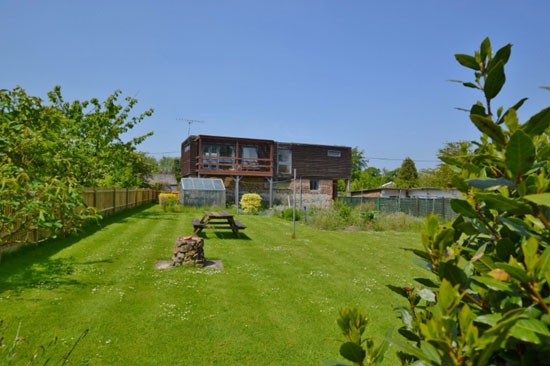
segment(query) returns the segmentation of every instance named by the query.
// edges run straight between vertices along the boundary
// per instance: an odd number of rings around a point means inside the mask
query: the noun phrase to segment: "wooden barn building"
[[[289,199],[295,183],[297,191],[301,193],[303,206],[326,207],[337,194],[337,180],[342,179],[346,180],[348,188],[352,166],[352,155],[350,147],[278,142],[271,140],[199,135],[189,137],[181,144],[181,177],[219,177],[223,179],[228,193],[228,202],[235,202],[235,198],[250,192],[258,193],[268,200],[271,208],[274,202],[284,203]],[[294,169],[296,169],[296,183],[293,178]]]

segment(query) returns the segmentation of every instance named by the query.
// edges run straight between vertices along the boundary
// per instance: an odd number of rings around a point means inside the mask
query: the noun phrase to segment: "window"
[[[190,149],[190,144],[186,144],[184,147],[184,152],[188,152]]]
[[[341,157],[341,151],[333,150],[328,150],[327,156],[328,155],[330,157]]]
[[[319,190],[319,180],[310,179],[310,191],[315,191]]]
[[[224,170],[230,169],[234,169],[234,165],[235,149],[234,145],[227,144],[211,143],[206,143],[202,145],[203,164],[201,168],[208,169],[212,169],[216,170],[220,169]]]
[[[242,155],[241,157],[243,158],[242,163],[244,165],[253,165],[258,164],[258,160],[254,160],[258,158],[258,150],[256,146],[248,146],[244,145],[242,148]]]
[[[277,173],[280,174],[290,174],[292,169],[292,154],[291,150],[287,149],[280,149],[282,150],[278,150],[277,163],[278,161],[277,168]]]

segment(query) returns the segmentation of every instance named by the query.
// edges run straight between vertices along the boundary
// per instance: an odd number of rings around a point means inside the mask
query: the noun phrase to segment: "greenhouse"
[[[183,205],[188,206],[194,206],[198,207],[203,206],[216,206],[225,207],[226,201],[226,196],[225,187],[222,180],[218,178],[182,178],[180,185],[180,200]]]

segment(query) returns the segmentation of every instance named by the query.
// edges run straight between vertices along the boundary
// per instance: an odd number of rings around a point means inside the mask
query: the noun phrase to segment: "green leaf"
[[[540,194],[525,195],[523,198],[534,203],[538,205],[546,206],[550,207],[550,193],[542,193]]]
[[[550,107],[549,107],[542,110],[538,113],[533,116],[522,126],[522,130],[526,133],[532,136],[540,134],[544,132],[550,125]]]
[[[510,109],[508,113],[504,116],[504,122],[510,132],[515,132],[518,128],[519,124],[519,120],[515,109]]]
[[[361,363],[366,356],[366,351],[362,347],[355,343],[351,342],[345,342],[340,348],[340,354],[346,359],[356,363]]]
[[[489,71],[496,65],[500,62],[501,62],[505,65],[508,61],[510,57],[512,44],[507,44],[501,48],[497,51],[492,59],[488,64],[487,69]]]
[[[521,283],[525,283],[529,282],[531,278],[530,277],[524,269],[519,267],[518,266],[505,263],[500,263],[496,264],[497,268],[503,269],[505,271],[513,278],[521,282]]]
[[[516,112],[517,112],[528,98],[523,98],[512,107],[507,110],[500,118],[497,123],[500,124],[501,124],[509,113],[513,110]]]
[[[484,202],[488,208],[493,209],[500,211],[507,211],[518,214],[525,214],[531,212],[531,208],[527,203],[523,202],[518,199],[508,198],[500,194],[494,193],[479,192],[475,194],[476,199]]]
[[[480,178],[467,180],[466,182],[472,186],[481,189],[495,189],[499,187],[504,186],[511,188],[513,187],[513,182],[505,178],[501,177],[499,178]]]
[[[421,360],[429,362],[432,364],[428,356],[423,353],[419,348],[413,346],[407,342],[397,339],[390,338],[386,338],[389,342],[395,345],[401,349],[404,353],[412,355]]]
[[[429,343],[425,341],[421,341],[420,349],[429,360],[436,364],[441,364],[441,357],[434,346]]]
[[[494,142],[501,145],[505,145],[505,137],[503,132],[499,125],[498,125],[492,121],[491,117],[487,116],[484,116],[476,114],[470,114],[470,119],[479,130],[493,139]]]
[[[469,55],[463,54],[455,54],[455,57],[458,62],[463,66],[470,68],[474,70],[480,70],[480,66],[478,62],[476,61],[475,57]]]
[[[512,329],[510,335],[522,341],[536,344],[540,344],[544,341],[546,337],[550,337],[550,332],[548,329],[546,324],[537,319],[531,318],[527,319],[519,319]]]
[[[515,177],[521,176],[526,172],[530,170],[535,160],[536,154],[536,150],[531,138],[527,134],[520,130],[517,130],[511,137],[507,147],[506,146],[505,161],[507,167]]]
[[[505,83],[506,79],[504,71],[504,63],[500,60],[488,73],[487,78],[485,82],[484,89],[485,96],[489,99],[492,99],[497,96],[500,91]]]
[[[471,82],[465,82],[462,84],[466,87],[477,89],[481,89],[477,85]]]
[[[453,286],[458,284],[462,286],[466,283],[467,277],[463,270],[458,267],[450,262],[444,262],[440,264],[439,272],[440,278],[448,280]]]
[[[480,54],[482,61],[486,59],[486,57],[491,55],[492,53],[491,45],[489,37],[486,37],[482,42],[480,48]]]
[[[450,203],[451,203],[451,207],[455,213],[471,218],[476,218],[478,214],[478,212],[467,202],[469,201],[458,199],[452,199]]]
[[[492,290],[497,291],[512,292],[512,287],[511,283],[496,280],[490,277],[482,276],[473,276],[472,279],[481,284]]]
[[[401,314],[401,318],[407,330],[412,330],[412,324],[413,318],[410,311],[408,307],[403,306],[399,306],[393,309],[396,311],[400,313]]]
[[[381,343],[374,351],[372,354],[372,363],[373,365],[377,365],[382,362],[387,351],[389,347],[389,343],[387,339],[391,338],[391,337],[393,333],[393,328],[390,328],[386,333],[384,340]]]
[[[494,351],[498,349],[504,340],[508,338],[511,329],[518,321],[524,317],[524,309],[515,309],[506,313],[500,321],[488,330],[478,339],[477,348],[483,350],[478,360],[473,363],[477,366],[485,366],[488,362]]]
[[[545,274],[550,273],[550,246],[545,249],[541,255],[536,267],[537,269],[537,275],[543,279]]]
[[[504,261],[508,261],[509,257],[515,253],[515,245],[510,238],[506,237],[503,238],[497,242],[496,249],[497,255],[499,259]]]
[[[428,302],[435,302],[436,300],[435,294],[432,291],[428,289],[424,288],[424,289],[417,291],[417,294],[423,299]]]

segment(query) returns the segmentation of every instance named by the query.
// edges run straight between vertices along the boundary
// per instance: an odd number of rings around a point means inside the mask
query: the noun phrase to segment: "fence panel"
[[[339,197],[338,199],[353,207],[360,206],[365,210],[376,210],[385,213],[389,213],[402,212],[412,216],[424,217],[434,213],[447,220],[454,219],[457,215],[452,209],[450,205],[450,199],[444,198],[429,199],[415,198],[403,198],[393,197],[389,198],[373,197]]]
[[[104,217],[119,211],[151,202],[156,200],[160,191],[150,189],[138,188],[86,188],[82,195],[83,200],[86,206],[96,208],[100,215]],[[0,244],[0,253],[3,248],[21,244],[37,242],[48,238],[50,234],[48,230],[36,230],[31,230],[21,231],[14,234],[6,234],[2,233],[4,244]]]

